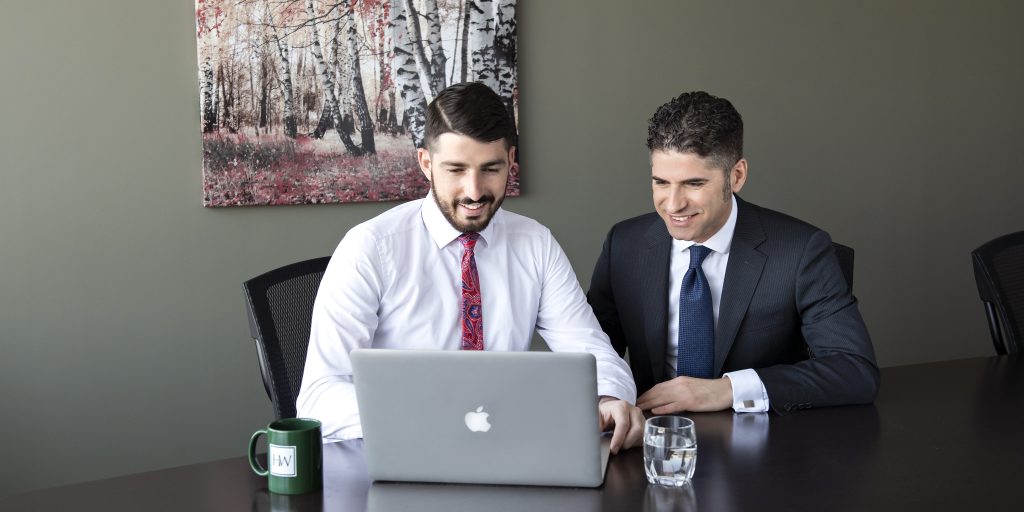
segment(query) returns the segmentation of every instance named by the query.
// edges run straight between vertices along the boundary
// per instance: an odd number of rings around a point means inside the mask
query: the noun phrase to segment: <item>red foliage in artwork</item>
[[[382,149],[374,156],[356,157],[325,150],[327,143],[302,136],[294,140],[275,135],[254,137],[237,134],[211,134],[204,137],[204,205],[211,206],[273,205],[402,200],[425,196],[429,187],[415,160],[415,153],[403,146],[398,150]],[[509,195],[518,195],[519,181],[518,168],[514,168],[509,180]]]
[[[380,151],[376,156],[362,157],[317,152],[316,141],[304,136],[293,140],[276,136],[251,137],[219,134],[204,138],[204,203],[209,206],[268,205],[395,200],[425,195],[429,185],[417,167],[413,152],[405,150],[400,152]]]

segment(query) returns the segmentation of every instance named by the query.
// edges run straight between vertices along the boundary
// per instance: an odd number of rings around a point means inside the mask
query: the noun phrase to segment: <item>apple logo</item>
[[[465,424],[472,432],[486,432],[490,430],[491,425],[488,421],[489,413],[483,412],[483,406],[479,406],[475,412],[468,412],[465,416]]]

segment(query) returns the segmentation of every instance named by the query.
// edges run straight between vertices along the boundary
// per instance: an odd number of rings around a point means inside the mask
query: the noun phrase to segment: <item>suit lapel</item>
[[[766,256],[756,248],[766,239],[756,210],[737,196],[738,214],[723,286],[718,321],[715,336],[715,375],[720,374],[750,303],[764,268]]]
[[[644,236],[644,245],[638,248],[636,269],[638,270],[637,281],[642,289],[646,347],[654,384],[664,379],[665,358],[667,333],[667,306],[669,259],[671,248],[671,239],[660,217],[655,217]]]

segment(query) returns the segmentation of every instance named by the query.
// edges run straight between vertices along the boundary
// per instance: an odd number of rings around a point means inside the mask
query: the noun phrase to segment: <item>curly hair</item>
[[[694,153],[703,158],[707,158],[717,167],[723,168],[727,174],[742,157],[743,135],[743,121],[740,115],[728,100],[714,96],[702,91],[682,93],[658,108],[648,123],[647,147],[651,151],[674,151],[682,153]]]

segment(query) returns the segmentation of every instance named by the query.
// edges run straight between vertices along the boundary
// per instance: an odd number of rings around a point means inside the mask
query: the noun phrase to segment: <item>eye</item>
[[[689,188],[700,188],[704,186],[707,182],[707,180],[694,180],[692,181],[688,181],[684,184]]]

